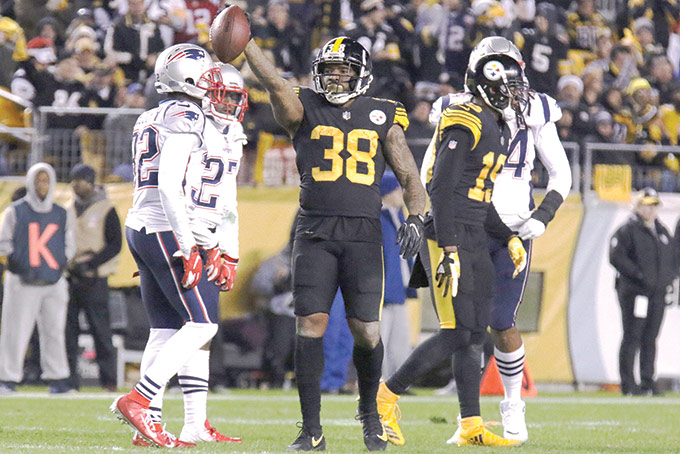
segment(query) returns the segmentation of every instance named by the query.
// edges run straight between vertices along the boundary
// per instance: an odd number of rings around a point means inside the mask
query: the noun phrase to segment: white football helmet
[[[221,89],[222,93],[218,96],[221,100],[214,102],[204,103],[204,108],[205,112],[221,122],[225,121],[232,121],[241,122],[248,107],[248,94],[244,87],[244,79],[238,70],[230,64],[226,63],[215,63],[220,72],[223,86]]]
[[[158,93],[184,93],[195,98],[209,97],[212,103],[218,101],[219,91],[222,87],[220,72],[207,51],[199,46],[185,43],[172,46],[160,53],[155,63],[155,87]]]

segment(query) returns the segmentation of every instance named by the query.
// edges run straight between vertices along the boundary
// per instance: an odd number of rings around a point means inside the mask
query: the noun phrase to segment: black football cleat
[[[370,451],[384,451],[386,448],[388,440],[388,435],[380,419],[380,416],[377,411],[369,412],[364,413],[360,411],[356,418],[361,422],[363,429],[364,441],[366,448]]]
[[[325,438],[320,427],[318,430],[311,430],[303,426],[302,425],[298,436],[294,442],[288,446],[288,450],[301,451],[324,451],[326,448]]]

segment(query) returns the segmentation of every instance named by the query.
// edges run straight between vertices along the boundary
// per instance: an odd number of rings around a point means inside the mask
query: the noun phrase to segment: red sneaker
[[[194,447],[197,445],[195,443],[185,442],[181,441],[175,436],[171,433],[164,430],[160,425],[161,424],[156,424],[156,430],[162,432],[166,438],[166,443],[163,447],[172,448],[187,448]],[[148,441],[143,438],[139,433],[140,432],[135,432],[132,441],[132,446],[143,447],[147,447],[151,446]]]
[[[142,437],[139,433],[140,432],[135,432],[132,439],[132,444],[133,446],[142,447],[149,447],[151,446],[147,440]]]
[[[168,443],[166,437],[162,431],[158,431],[151,419],[147,408],[129,398],[127,394],[115,399],[110,407],[110,411],[116,415],[119,420],[129,425],[134,429],[139,432],[140,436],[153,445],[163,447]]]
[[[229,437],[222,434],[216,429],[211,426],[208,420],[206,420],[203,428],[197,431],[191,430],[185,426],[182,431],[180,437],[181,440],[192,442],[216,442],[237,443],[241,443],[242,439],[238,437]]]

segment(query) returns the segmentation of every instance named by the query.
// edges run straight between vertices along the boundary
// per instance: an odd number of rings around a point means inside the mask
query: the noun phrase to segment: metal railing
[[[0,133],[14,139],[9,142],[0,138],[0,164],[8,175],[24,175],[29,166],[40,161],[46,161],[53,165],[60,180],[65,180],[71,167],[84,159],[98,166],[104,176],[117,174],[119,166],[129,168],[131,136],[135,120],[144,109],[120,108],[72,108],[38,107],[33,112],[33,127],[18,128],[0,125]],[[640,158],[654,153],[665,156],[671,154],[680,156],[680,146],[668,146],[563,142],[572,170],[572,192],[588,193],[593,190],[594,165],[604,161],[608,163],[623,161],[630,163],[633,177],[632,185],[635,190],[643,186],[651,186],[665,192],[680,192],[680,181],[678,169],[674,171],[659,156],[650,163]],[[539,189],[546,187],[549,177],[548,172],[537,158],[533,174],[533,186]],[[409,144],[416,153],[422,152],[429,142],[428,138],[408,139]],[[8,92],[0,90],[0,95],[29,109],[30,104]],[[279,179],[286,184],[294,184],[295,179],[283,176]],[[16,145],[17,140],[24,145]],[[608,159],[615,155],[617,159]]]

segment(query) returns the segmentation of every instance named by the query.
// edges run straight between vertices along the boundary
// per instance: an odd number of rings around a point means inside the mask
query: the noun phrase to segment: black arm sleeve
[[[432,179],[429,185],[431,202],[437,240],[440,247],[458,245],[454,222],[456,215],[453,202],[455,190],[461,178],[465,167],[465,163],[473,143],[471,133],[458,128],[449,128],[444,131],[444,135],[437,149]],[[455,148],[449,148],[451,141],[457,141]]]
[[[491,203],[488,210],[485,222],[485,230],[489,235],[499,239],[506,243],[509,241],[510,237],[515,234],[501,219],[497,212],[493,203]]]
[[[114,257],[120,252],[122,245],[122,239],[120,221],[115,209],[112,207],[108,213],[105,220],[105,247],[91,258],[87,263],[90,268],[96,268]]]
[[[550,190],[547,194],[539,206],[534,212],[531,217],[532,217],[542,222],[546,225],[553,219],[557,210],[564,200],[562,196],[556,190]]]

